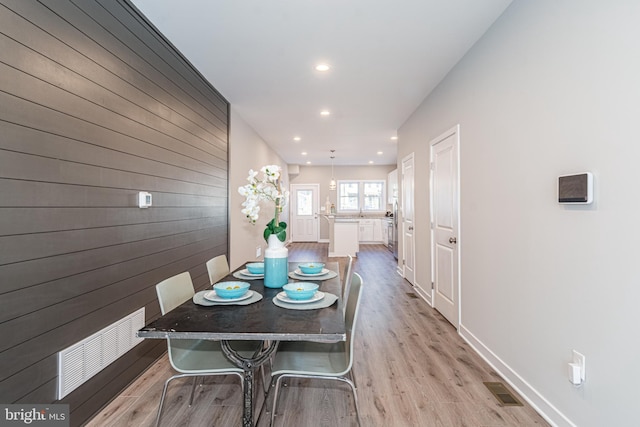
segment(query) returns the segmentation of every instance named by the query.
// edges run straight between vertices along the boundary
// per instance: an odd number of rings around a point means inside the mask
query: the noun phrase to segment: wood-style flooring
[[[503,380],[460,337],[452,326],[413,291],[412,286],[397,274],[395,258],[381,245],[362,245],[358,258],[354,260],[354,269],[363,277],[364,287],[356,335],[354,373],[358,390],[361,426],[464,426],[468,427],[547,426],[546,421],[528,405],[518,407],[502,406],[486,388],[482,382]],[[163,413],[162,426],[241,426],[242,393],[237,377],[208,377],[197,391],[193,406],[187,406],[191,384],[190,379],[176,379],[170,385]],[[282,390],[274,425],[298,427],[314,426],[357,426],[357,421],[349,386],[336,381],[291,380]],[[153,426],[163,384],[172,372],[165,355],[88,423],[90,427]],[[289,246],[289,261],[338,261],[343,266],[346,258],[327,258],[328,244],[297,243]],[[268,427],[270,415],[264,408],[258,427]]]

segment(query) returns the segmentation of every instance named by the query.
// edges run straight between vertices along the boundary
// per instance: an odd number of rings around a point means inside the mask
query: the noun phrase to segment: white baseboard
[[[501,375],[510,386],[514,389],[548,422],[553,426],[558,427],[576,427],[576,425],[572,422],[519,375],[486,346],[471,333],[462,323],[459,328],[459,333],[464,340],[495,370]]]
[[[432,293],[430,290],[429,292],[425,291],[422,287],[418,285],[414,285],[413,287],[417,294],[425,300],[429,306],[433,307],[433,302]]]
[[[318,243],[330,243],[330,240],[328,239],[320,239],[319,238]]]

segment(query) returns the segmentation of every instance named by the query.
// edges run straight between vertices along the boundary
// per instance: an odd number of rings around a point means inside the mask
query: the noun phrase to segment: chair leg
[[[193,384],[190,395],[189,403],[189,407],[191,407],[193,403],[194,396],[196,387],[197,387],[197,382],[198,378],[199,377],[195,376],[193,378]],[[204,377],[202,377],[203,382],[204,381]]]
[[[345,378],[346,382],[351,386],[353,394],[356,413],[356,415],[358,426],[362,426],[361,425],[359,414],[359,409],[357,395],[357,389],[355,381],[355,377],[353,375],[351,371],[347,374],[350,378]]]
[[[175,378],[173,376],[165,381],[165,383],[161,397],[161,398],[157,414],[155,426],[157,427],[160,425],[160,421],[162,413],[163,406],[168,386],[169,382]]]
[[[275,382],[275,386],[272,405],[271,412],[270,422],[270,426],[273,426],[273,422],[275,417],[276,407],[277,405],[278,393],[280,386],[281,381],[282,379],[285,375],[284,374],[277,377]]]

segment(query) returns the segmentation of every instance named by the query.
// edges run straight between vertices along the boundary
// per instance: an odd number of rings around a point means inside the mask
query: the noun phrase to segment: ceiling
[[[231,104],[233,109],[289,164],[331,165],[330,149],[335,149],[335,165],[396,164],[396,131],[449,71],[484,33],[512,1],[508,0],[180,0],[131,0]],[[320,72],[313,67],[322,62],[331,65],[330,71]],[[330,110],[330,116],[320,116],[322,109]]]

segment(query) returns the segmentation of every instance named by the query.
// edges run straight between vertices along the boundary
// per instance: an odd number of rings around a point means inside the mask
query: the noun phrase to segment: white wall
[[[256,247],[261,246],[263,256],[266,243],[263,237],[263,232],[267,224],[273,217],[272,209],[274,205],[264,205],[259,218],[255,225],[251,224],[241,212],[241,205],[245,198],[238,193],[237,188],[246,184],[249,169],[258,170],[263,166],[273,164],[280,165],[283,169],[283,184],[287,189],[289,185],[287,165],[243,119],[232,107],[230,113],[230,133],[229,190],[230,198],[229,202],[230,244],[230,251],[229,262],[232,270],[238,267],[246,261],[256,259]],[[280,221],[288,221],[288,210],[284,210]]]
[[[639,348],[636,325],[640,323],[640,274],[637,247],[639,237],[640,127],[636,124],[640,113],[640,2],[588,0],[517,0],[463,59],[399,130],[398,160],[413,151],[416,155],[416,188],[421,182],[424,191],[416,192],[416,216],[428,219],[428,168],[428,142],[459,122],[461,131],[461,227],[459,245],[462,255],[461,332],[556,425],[627,426],[638,425],[636,387],[640,381]],[[590,206],[559,206],[556,193],[557,175],[591,170],[595,178],[595,203]],[[586,354],[587,382],[577,390],[567,380],[567,368],[572,348]],[[416,266],[419,277],[430,277],[428,227],[416,228],[417,255]]]

